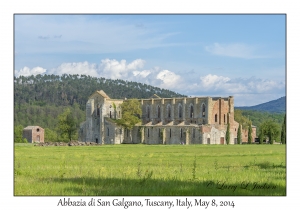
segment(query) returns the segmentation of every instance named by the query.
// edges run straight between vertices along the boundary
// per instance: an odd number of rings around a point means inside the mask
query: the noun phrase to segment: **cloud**
[[[127,64],[126,60],[121,60],[120,62],[114,59],[113,60],[107,59],[105,59],[101,61],[99,72],[105,77],[107,77],[113,79],[125,79],[131,76],[131,74],[134,74],[133,71],[134,70],[142,68],[144,65],[145,61],[141,59],[137,59],[132,62],[128,64]],[[135,73],[137,73],[136,70]]]
[[[224,97],[232,95],[239,100],[238,106],[246,105],[247,106],[254,105],[278,98],[285,95],[285,81],[276,81],[268,79],[263,79],[254,77],[246,78],[231,78],[223,75],[209,74],[202,76],[197,76],[193,74],[193,77],[188,76],[186,73],[178,74],[170,70],[164,69],[160,67],[155,67],[148,69],[144,69],[145,61],[146,60],[138,59],[128,62],[125,60],[107,59],[103,59],[99,65],[85,61],[86,62],[70,63],[64,63],[55,68],[48,70],[41,67],[36,67],[32,69],[26,67],[14,72],[16,76],[22,75],[26,76],[46,73],[59,75],[66,74],[80,74],[89,75],[95,77],[104,77],[108,79],[119,79],[139,82],[166,89],[190,96],[217,96]]]
[[[251,59],[258,58],[262,58],[267,56],[258,55],[257,53],[258,49],[256,46],[252,46],[245,44],[241,43],[223,44],[217,43],[212,44],[214,45],[207,46],[206,45],[205,50],[209,52],[214,55],[225,56],[239,58]]]
[[[47,70],[41,67],[35,67],[31,69],[30,68],[25,66],[25,67],[19,70],[15,70],[15,76],[18,77],[22,75],[23,76],[28,76],[33,75],[44,74]]]
[[[180,76],[175,74],[175,73],[168,70],[162,70],[157,74],[156,79],[158,79],[162,81],[162,84],[161,82],[160,87],[168,89],[172,89],[176,87],[180,87],[181,85],[181,78]]]
[[[58,75],[67,74],[77,74],[82,75],[80,74],[89,75],[95,77],[99,77],[99,75],[97,71],[97,65],[95,64],[89,64],[86,60],[85,62],[71,63],[64,63],[59,66],[48,71],[47,70],[47,74],[54,74]]]

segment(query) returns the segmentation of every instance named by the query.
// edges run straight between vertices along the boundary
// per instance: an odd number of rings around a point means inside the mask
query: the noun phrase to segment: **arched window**
[[[179,111],[179,118],[182,118],[182,107],[180,103],[178,109],[179,109],[178,113]]]
[[[167,107],[167,110],[168,118],[171,118],[171,108],[169,104]]]
[[[147,114],[147,118],[150,118],[150,107],[148,105],[146,109]]]
[[[190,110],[190,118],[193,118],[194,114],[193,105],[191,105]]]
[[[202,117],[205,117],[205,104],[202,104]]]
[[[219,122],[217,120],[217,114],[215,114],[215,122]]]
[[[157,113],[159,119],[160,117],[160,107],[159,105],[157,109],[158,113],[158,115]]]
[[[100,106],[98,104],[97,109],[97,116],[101,115],[100,114]]]
[[[224,113],[224,125],[226,122],[226,117]]]
[[[182,127],[180,130],[180,136],[182,139]]]

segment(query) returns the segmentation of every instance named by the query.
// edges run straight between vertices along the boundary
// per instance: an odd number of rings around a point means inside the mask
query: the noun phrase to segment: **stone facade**
[[[39,126],[27,126],[27,127],[23,129],[23,138],[26,138],[28,142],[29,143],[43,143],[44,141],[44,129]]]
[[[225,98],[219,97],[195,97],[173,98],[161,98],[155,94],[149,99],[140,99],[142,114],[141,118],[142,122],[140,125],[136,125],[132,130],[127,130],[115,124],[112,119],[116,119],[121,118],[121,105],[124,100],[120,99],[110,99],[102,90],[96,92],[90,96],[86,106],[86,121],[81,124],[79,134],[79,141],[94,142],[101,144],[139,143],[152,144],[226,144],[225,136],[228,123],[230,124],[230,144],[235,144],[237,140],[237,132],[239,124],[234,119],[234,98],[231,96]],[[254,140],[256,135],[252,135]]]

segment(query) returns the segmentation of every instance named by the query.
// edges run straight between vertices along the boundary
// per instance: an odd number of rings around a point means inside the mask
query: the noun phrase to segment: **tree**
[[[58,116],[59,123],[58,124],[58,128],[61,132],[62,136],[64,134],[66,134],[69,140],[70,140],[71,142],[72,138],[76,132],[76,122],[69,108],[67,108],[63,113]]]
[[[131,100],[126,100],[121,104],[122,114],[122,118],[116,120],[117,124],[127,129],[131,130],[137,123],[141,122],[140,117],[142,113],[141,106],[140,102],[136,99],[129,99]]]
[[[241,144],[242,137],[241,130],[241,125],[239,124],[237,136],[237,143],[240,144]]]
[[[278,137],[280,132],[279,131],[279,125],[273,121],[271,120],[265,120],[260,126],[260,135],[265,136],[267,136],[269,139],[269,143],[272,144],[273,144],[273,140],[277,138]]]
[[[17,125],[19,126],[14,126],[14,142],[17,143],[23,143],[22,132],[23,134],[23,126],[21,125]]]
[[[119,125],[126,129],[131,130],[136,124],[141,122],[140,117],[142,113],[141,106],[140,102],[136,99],[129,99],[131,100],[126,100],[121,104],[122,114],[122,118],[120,119],[116,119],[115,122]],[[130,138],[132,138],[132,135],[130,131]]]
[[[252,124],[250,120],[250,123],[248,127],[248,144],[251,144],[252,142]]]
[[[281,142],[282,144],[286,144],[286,114],[284,117],[284,121],[282,125],[281,136]]]
[[[226,144],[229,145],[230,139],[230,123],[228,122],[226,133],[226,138],[225,136],[226,140]]]

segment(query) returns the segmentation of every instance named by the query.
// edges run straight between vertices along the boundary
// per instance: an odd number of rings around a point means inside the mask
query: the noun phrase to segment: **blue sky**
[[[235,96],[235,106],[250,106],[276,99],[285,95],[286,83],[285,57],[286,31],[286,15],[280,15],[15,15],[14,25],[15,61],[15,75],[58,74],[84,74],[99,77],[136,81],[171,90],[190,96]]]

